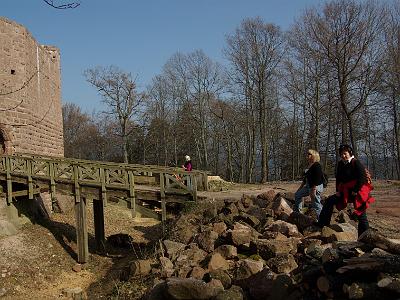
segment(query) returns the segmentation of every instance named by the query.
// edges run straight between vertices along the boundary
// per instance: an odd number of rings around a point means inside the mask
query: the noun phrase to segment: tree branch
[[[80,2],[74,2],[58,5],[55,4],[53,0],[43,0],[45,3],[52,7],[56,9],[73,9],[79,6],[80,4]]]

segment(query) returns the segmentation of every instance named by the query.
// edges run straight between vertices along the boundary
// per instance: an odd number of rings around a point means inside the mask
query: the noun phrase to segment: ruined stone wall
[[[60,62],[60,54],[57,48],[49,46],[39,45],[26,28],[5,18],[0,17],[0,136],[3,141],[2,149],[7,153],[27,153],[41,155],[64,156],[63,131],[61,97]]]

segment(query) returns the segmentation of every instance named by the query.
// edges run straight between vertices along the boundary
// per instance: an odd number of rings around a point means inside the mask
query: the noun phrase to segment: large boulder
[[[339,259],[340,257],[340,256],[337,249],[330,247],[328,248],[326,248],[323,253],[321,259],[322,263],[325,263],[335,261]]]
[[[193,267],[197,265],[206,258],[207,254],[207,252],[201,249],[195,244],[190,244],[188,248],[180,252],[178,256],[175,261],[175,265],[178,267],[186,266],[190,266]]]
[[[255,284],[251,286],[249,292],[252,298],[256,300],[266,300],[264,299],[273,300],[283,300],[281,299],[289,300],[293,300],[302,299],[299,289],[296,289],[291,278],[286,274],[280,274],[273,280],[266,281],[264,286],[260,286]]]
[[[216,270],[211,270],[205,277],[206,282],[207,282],[213,279],[219,280],[222,284],[225,290],[230,288],[232,284],[232,280],[230,276],[226,270],[218,269]]]
[[[293,224],[280,220],[277,220],[266,228],[264,228],[268,231],[279,232],[289,237],[291,236],[295,237],[299,237],[303,235],[298,231],[298,230],[297,226]]]
[[[375,230],[374,230],[370,228],[371,229],[369,229],[362,233],[358,239],[359,241],[369,245],[372,246],[380,248],[388,252],[393,254],[400,255],[400,240],[396,239],[390,239],[385,237]]]
[[[197,234],[199,232],[201,221],[201,216],[193,214],[184,215],[180,216],[172,229],[170,234],[172,239],[178,242],[185,244],[189,244]]]
[[[297,251],[297,247],[299,240],[292,238],[285,240],[270,240],[260,239],[256,240],[252,246],[256,248],[258,253],[263,259],[267,260],[281,254],[287,254],[291,253],[295,254]]]
[[[235,281],[234,284],[240,286],[243,290],[250,291],[250,293],[254,299],[267,299],[271,292],[274,280],[276,278],[276,274],[271,271],[267,266],[262,271],[255,274],[247,278]]]
[[[270,207],[273,201],[277,195],[277,193],[275,190],[271,189],[258,195],[254,201],[255,204],[262,208],[265,208]]]
[[[292,254],[280,254],[275,257],[270,259],[267,261],[267,265],[276,273],[286,273],[288,274],[297,268],[298,266]]]
[[[203,279],[204,275],[206,274],[206,270],[199,266],[194,266],[196,267],[193,267],[189,275],[189,277],[191,277],[197,279]]]
[[[247,211],[247,214],[255,217],[262,223],[264,223],[267,217],[269,216],[267,212],[267,209],[261,209],[257,206],[253,205],[255,206],[251,206]],[[271,211],[273,214],[273,211],[271,210],[268,210],[268,212]]]
[[[300,231],[304,233],[303,231],[307,228],[313,225],[314,221],[311,217],[298,212],[292,212],[289,217],[287,221],[290,223],[295,224]]]
[[[208,269],[210,271],[221,269],[224,270],[228,270],[230,266],[229,262],[220,254],[218,253],[213,253],[206,258],[205,262]]]
[[[273,212],[274,210],[274,215],[279,219],[284,220],[288,220],[289,217],[293,211],[293,210],[284,197],[278,197],[274,199],[272,206]]]
[[[236,280],[239,280],[247,278],[257,273],[262,271],[264,267],[264,265],[262,261],[258,261],[250,259],[243,259],[238,262],[238,265],[236,269],[235,276]]]
[[[226,215],[230,215],[234,216],[238,215],[239,211],[235,203],[227,203],[221,210],[221,212]]]
[[[269,231],[265,231],[260,238],[263,239],[270,239],[283,240],[287,240],[288,238],[288,237],[279,232]]]
[[[130,265],[130,276],[135,276],[148,275],[151,271],[151,265],[150,260],[135,260],[137,261],[133,261]]]
[[[244,295],[243,289],[238,286],[233,285],[230,289],[226,290],[223,291],[213,298],[213,300],[243,300],[244,298],[243,293]]]
[[[248,195],[243,194],[243,195],[240,202],[241,202],[241,203],[245,209],[246,209],[250,208],[253,204],[253,197]]]
[[[255,216],[244,212],[240,212],[239,215],[234,217],[233,220],[236,221],[242,221],[254,228],[255,227],[256,227],[260,224],[260,220],[256,217]]]
[[[169,278],[166,282],[166,292],[170,299],[182,300],[185,299],[198,299],[200,300],[205,299],[209,299],[217,295],[224,290],[222,283],[216,280],[213,280],[206,284],[204,281],[192,278]]]
[[[212,252],[214,250],[214,246],[216,241],[218,238],[218,233],[212,230],[206,230],[206,231],[199,233],[197,237],[197,242],[199,246],[199,247],[208,252]]]
[[[167,255],[172,261],[175,260],[178,255],[178,253],[185,249],[186,246],[187,245],[182,243],[169,240],[164,240],[163,243],[165,251]]]
[[[214,253],[218,253],[222,255],[225,259],[229,259],[236,258],[237,256],[237,248],[235,247],[236,246],[224,244],[226,245],[222,245],[215,249]]]
[[[325,225],[322,229],[321,233],[321,237],[325,242],[342,241],[356,241],[357,239],[357,231],[341,231],[339,232]]]
[[[223,222],[217,222],[213,224],[213,231],[217,233],[219,235],[223,234],[227,229],[227,225]]]
[[[161,272],[161,277],[165,278],[170,277],[172,276],[174,272],[174,268],[173,264],[170,259],[169,259],[165,257],[161,257],[159,258],[160,262]]]
[[[251,226],[247,226],[236,222],[234,225],[233,229],[227,231],[230,238],[234,246],[239,246],[251,243],[249,242],[253,239],[252,237],[253,231],[255,231]]]
[[[317,259],[321,259],[325,250],[332,247],[333,246],[329,243],[325,244],[313,243],[307,249],[306,247],[305,254],[306,254]]]

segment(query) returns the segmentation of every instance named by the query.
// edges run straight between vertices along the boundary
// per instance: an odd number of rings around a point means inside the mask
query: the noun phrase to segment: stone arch
[[[2,125],[0,125],[0,155],[6,154],[4,155],[9,155],[13,153],[12,140],[12,135],[10,131],[6,126]]]

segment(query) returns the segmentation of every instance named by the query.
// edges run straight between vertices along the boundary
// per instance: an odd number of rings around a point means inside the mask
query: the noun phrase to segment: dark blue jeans
[[[336,194],[334,194],[327,198],[324,203],[318,220],[318,225],[322,227],[324,226],[328,226],[330,223],[333,212],[334,207],[339,200],[340,202],[340,197],[336,196]],[[361,215],[357,216],[358,222],[358,236],[359,236],[365,231],[369,228],[369,224],[366,212],[365,210]]]

